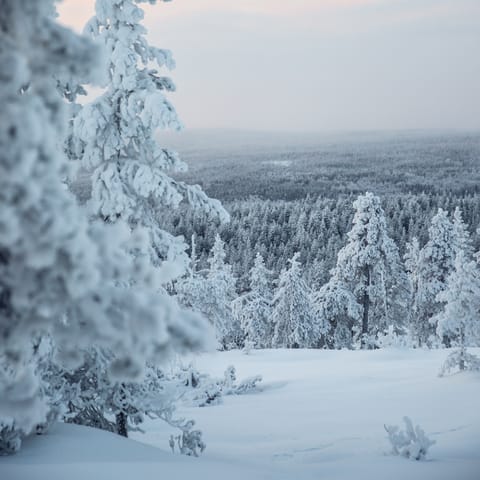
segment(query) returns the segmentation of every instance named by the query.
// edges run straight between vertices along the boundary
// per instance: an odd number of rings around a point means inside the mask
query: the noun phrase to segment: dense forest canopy
[[[195,233],[200,266],[206,266],[209,251],[213,244],[217,231],[226,243],[227,261],[233,265],[234,271],[239,280],[239,290],[246,288],[248,272],[253,265],[256,253],[261,253],[268,267],[278,274],[295,252],[300,252],[300,259],[305,266],[304,273],[309,284],[314,287],[318,287],[328,280],[330,270],[335,264],[337,253],[343,245],[353,217],[353,202],[357,195],[341,195],[335,198],[311,197],[293,201],[273,200],[263,200],[255,197],[245,200],[237,200],[223,203],[232,216],[228,224],[213,224],[192,211],[174,212],[165,220],[170,230],[189,239]],[[416,236],[422,246],[427,242],[430,221],[439,208],[452,212],[459,206],[473,238],[474,246],[477,251],[480,243],[476,230],[480,223],[480,194],[457,195],[451,194],[425,195],[397,194],[381,197],[386,216],[389,233],[398,245],[401,256],[405,253],[406,244]]]

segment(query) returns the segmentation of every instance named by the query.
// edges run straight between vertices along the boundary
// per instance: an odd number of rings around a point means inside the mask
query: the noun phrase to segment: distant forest
[[[359,194],[370,191],[382,197],[393,194],[421,193],[436,194],[448,192],[459,196],[480,192],[480,133],[408,133],[332,135],[283,135],[237,134],[217,132],[201,134],[185,134],[185,140],[172,141],[189,167],[189,171],[179,177],[191,183],[199,183],[209,195],[220,200],[237,200],[257,196],[263,199],[278,200],[298,200],[307,196],[335,198],[340,194]]]
[[[205,266],[217,231],[226,243],[227,260],[233,267],[240,293],[248,287],[247,277],[257,252],[261,253],[268,267],[278,274],[295,252],[299,251],[305,277],[311,287],[318,288],[328,280],[330,269],[335,265],[337,253],[345,243],[353,215],[352,203],[359,194],[370,191],[380,196],[387,218],[389,233],[396,242],[402,256],[407,242],[416,236],[422,246],[427,242],[429,222],[439,208],[452,212],[458,206],[471,233],[476,250],[480,247],[480,239],[476,231],[480,224],[480,134],[412,134],[367,135],[324,138],[317,142],[311,136],[254,138],[250,136],[229,138],[215,147],[213,138],[202,136],[192,140],[188,148],[178,145],[182,158],[191,166],[190,173],[180,176],[190,182],[200,183],[209,195],[221,199],[231,215],[231,223],[220,225],[187,209],[174,212],[163,219],[166,229],[185,238],[188,243],[195,233],[200,266]]]

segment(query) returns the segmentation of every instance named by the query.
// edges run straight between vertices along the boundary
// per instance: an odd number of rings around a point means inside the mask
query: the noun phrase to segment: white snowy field
[[[22,451],[15,456],[0,459],[0,480],[75,480],[186,479],[209,480],[220,478],[231,480],[279,479],[374,480],[480,480],[480,373],[465,373],[439,378],[438,370],[448,352],[444,350],[431,351],[386,349],[374,351],[257,350],[248,355],[238,352],[204,354],[194,360],[197,368],[221,377],[226,367],[232,364],[236,366],[239,379],[256,374],[263,374],[263,391],[253,394],[224,398],[221,406],[181,409],[181,414],[197,419],[197,426],[203,430],[208,449],[197,459],[171,454],[168,447],[169,430],[162,422],[150,421],[145,425],[147,433],[128,440],[105,432],[71,425],[58,425],[48,436],[28,439]],[[404,415],[410,416],[415,424],[420,424],[429,436],[437,442],[430,450],[427,461],[417,462],[389,455],[390,447],[382,424],[401,424]]]

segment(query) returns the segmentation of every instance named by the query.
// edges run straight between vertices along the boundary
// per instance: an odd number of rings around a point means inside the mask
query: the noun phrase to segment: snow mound
[[[133,479],[146,480],[164,478],[179,480],[193,478],[199,480],[215,478],[215,472],[228,473],[229,480],[243,480],[247,478],[254,478],[258,474],[264,478],[275,478],[273,472],[271,477],[267,473],[263,474],[258,468],[239,464],[234,466],[219,459],[193,458],[179,455],[101,430],[70,424],[58,424],[45,436],[33,436],[25,441],[21,451],[15,455],[0,458],[0,480],[7,480],[84,480],[88,479],[95,480],[129,480]]]

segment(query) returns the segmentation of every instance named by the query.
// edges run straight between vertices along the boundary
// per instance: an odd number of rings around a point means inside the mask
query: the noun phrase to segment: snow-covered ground
[[[207,448],[201,458],[195,459],[171,454],[168,450],[169,429],[160,422],[148,422],[145,426],[147,433],[133,436],[143,443],[118,437],[108,433],[71,425],[58,425],[48,436],[30,438],[18,455],[0,459],[0,480],[77,480],[184,479],[213,480],[219,478],[250,480],[260,479],[393,480],[480,480],[480,374],[466,373],[440,378],[436,375],[447,351],[436,351],[387,349],[374,351],[347,351],[283,350],[255,351],[248,355],[238,352],[206,354],[194,359],[197,368],[221,377],[226,367],[232,364],[236,366],[239,379],[259,373],[264,376],[263,391],[249,395],[225,397],[221,406],[181,409],[185,416],[196,418],[198,427],[204,431]],[[430,450],[427,461],[417,462],[389,455],[390,448],[383,424],[401,424],[405,414],[422,426],[428,435],[437,442]]]

